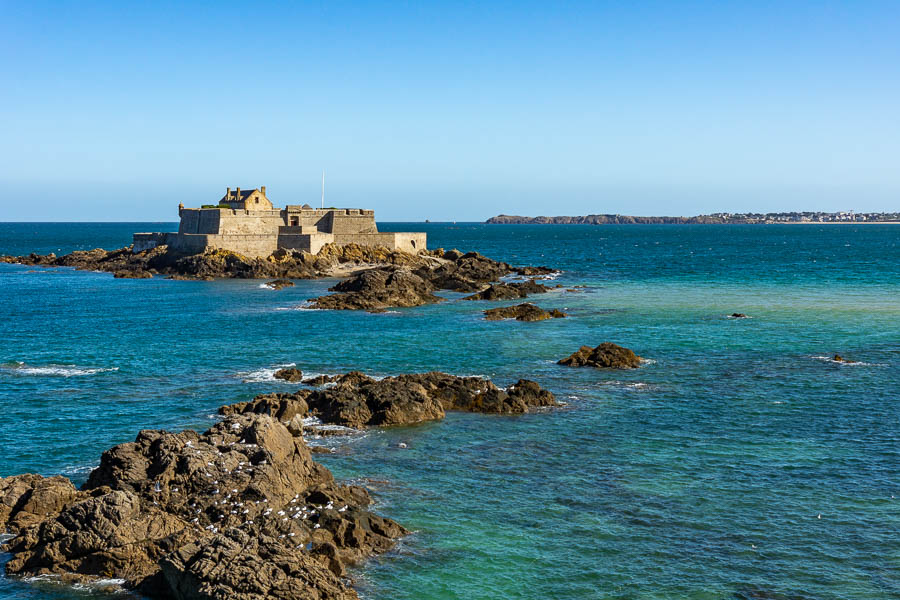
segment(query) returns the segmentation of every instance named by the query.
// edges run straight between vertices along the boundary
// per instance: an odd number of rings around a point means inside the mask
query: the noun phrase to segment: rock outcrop
[[[142,431],[135,441],[107,450],[81,490],[76,490],[68,480],[27,475],[0,479],[0,527],[17,535],[2,547],[13,555],[5,567],[9,575],[60,575],[64,581],[76,582],[115,577],[148,596],[189,600],[202,598],[262,600],[268,598],[348,599],[357,597],[341,578],[346,565],[390,548],[406,531],[396,523],[367,511],[371,498],[363,488],[338,484],[326,468],[314,462],[296,427],[292,431],[271,415],[250,413],[230,416],[205,433]]]
[[[290,382],[301,382],[303,378],[303,374],[302,371],[296,368],[283,368],[276,371],[273,375],[274,378]]]
[[[533,278],[523,282],[503,283],[498,283],[492,284],[478,293],[463,298],[463,300],[511,300],[525,298],[530,295],[548,292],[551,288],[538,283]]]
[[[442,299],[434,295],[435,287],[406,267],[385,267],[365,271],[339,283],[329,290],[339,293],[318,297],[312,301],[311,308],[324,309],[380,311],[390,307],[411,307],[440,302]]]
[[[491,320],[514,319],[520,321],[534,322],[554,318],[564,318],[568,315],[556,309],[548,311],[530,303],[523,303],[517,305],[486,310],[484,312],[486,320]]]
[[[748,318],[748,315],[747,315],[743,313],[737,313],[737,312],[730,315],[728,315],[732,318],[739,319]]]
[[[0,256],[0,262],[49,267],[73,267],[77,269],[112,272],[118,278],[148,278],[158,274],[173,279],[209,280],[219,278],[275,279],[266,284],[276,290],[293,284],[290,279],[308,279],[326,277],[351,277],[330,289],[337,294],[312,299],[313,308],[379,311],[393,307],[411,307],[443,301],[434,292],[442,289],[463,292],[480,292],[478,299],[522,298],[549,289],[533,281],[485,287],[507,275],[514,274],[531,277],[551,274],[552,270],[546,267],[513,267],[506,263],[492,260],[476,252],[463,254],[457,250],[422,250],[415,254],[397,250],[351,244],[340,246],[328,244],[315,255],[302,251],[278,250],[267,258],[249,258],[230,251],[214,249],[191,255],[170,252],[165,245],[134,254],[131,249],[78,251],[59,257],[55,255]]]
[[[287,279],[276,279],[265,283],[266,286],[273,290],[279,290],[283,289],[287,287],[294,287],[295,284],[291,281]]]
[[[503,390],[488,380],[477,377],[460,377],[438,372],[407,374],[376,380],[358,372],[352,372],[337,378],[332,387],[321,389],[304,389],[290,394],[280,393],[259,395],[254,400],[223,407],[219,410],[224,415],[245,414],[267,414],[283,421],[288,421],[305,416],[316,416],[324,423],[356,428],[371,426],[406,425],[442,419],[447,411],[460,411],[502,414],[521,414],[537,408],[557,405],[553,394],[531,381],[521,380]]]
[[[64,256],[31,254],[24,256],[0,256],[0,262],[47,267],[71,267],[82,270],[113,272],[117,277],[140,278],[161,274],[174,279],[247,278],[287,280],[326,277],[344,273],[349,270],[371,268],[378,265],[397,265],[411,267],[437,266],[443,261],[433,253],[424,251],[417,254],[377,247],[361,246],[354,244],[339,246],[330,244],[325,246],[315,255],[302,251],[278,250],[267,258],[250,258],[230,251],[212,249],[199,254],[186,254],[170,251],[166,245],[135,253],[128,247],[110,251],[99,249],[73,252]]]
[[[588,366],[599,368],[629,369],[639,367],[642,359],[631,350],[609,342],[603,342],[595,348],[584,346],[568,357],[559,361],[557,364],[576,367]]]
[[[362,272],[329,289],[338,293],[312,299],[311,308],[330,309],[348,309],[378,311],[393,307],[411,307],[440,302],[444,299],[433,294],[437,290],[448,290],[460,292],[479,292],[475,296],[465,299],[490,299],[522,298],[533,293],[541,293],[550,289],[532,280],[518,283],[488,285],[504,276],[511,274],[543,275],[553,272],[547,267],[512,267],[506,263],[494,261],[476,252],[463,254],[456,250],[445,252],[438,250],[428,254],[440,262],[405,266],[383,266]]]

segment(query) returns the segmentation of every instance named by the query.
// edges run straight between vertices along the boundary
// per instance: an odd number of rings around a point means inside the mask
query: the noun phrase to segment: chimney
[[[225,198],[226,200],[230,200],[231,194],[231,188],[227,186],[226,191],[227,189]]]
[[[266,186],[261,186],[260,190],[263,196],[267,195],[266,194]]]
[[[242,200],[241,199],[241,191],[239,187],[237,187],[236,190],[236,196],[235,200],[238,201]]]

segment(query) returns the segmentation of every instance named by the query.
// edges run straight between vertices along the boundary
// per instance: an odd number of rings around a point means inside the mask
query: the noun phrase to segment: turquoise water
[[[525,376],[538,381],[568,403],[563,409],[517,417],[453,414],[440,423],[368,432],[321,459],[339,478],[362,481],[374,490],[378,510],[415,531],[392,553],[367,563],[354,574],[363,597],[374,599],[498,598],[718,598],[833,599],[900,598],[900,226],[489,226],[478,224],[382,224],[382,230],[427,230],[430,247],[473,249],[516,264],[544,264],[562,269],[558,283],[589,287],[534,298],[542,306],[567,310],[572,318],[533,323],[482,321],[485,303],[455,302],[378,314],[297,310],[304,299],[323,293],[334,281],[305,281],[279,292],[259,288],[259,281],[114,280],[109,274],[0,265],[0,407],[0,477],[29,471],[67,475],[81,483],[106,447],[132,439],[140,428],[207,428],[218,406],[293,386],[271,380],[272,368],[293,362],[307,373],[336,373],[355,367],[378,375],[432,369],[489,376],[502,386]],[[134,230],[159,230],[160,224],[0,224],[0,254],[125,246]],[[571,369],[553,364],[580,346],[614,340],[651,360],[637,371],[619,372]],[[90,597],[90,593],[0,579],[0,599]],[[826,359],[836,352],[862,363],[842,366]],[[734,311],[750,314],[751,320],[727,319]]]

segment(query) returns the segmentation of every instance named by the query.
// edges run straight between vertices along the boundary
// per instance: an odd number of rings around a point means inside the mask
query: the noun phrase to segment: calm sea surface
[[[270,378],[276,366],[293,363],[310,374],[358,369],[381,375],[436,369],[462,375],[485,375],[504,386],[524,376],[536,380],[567,402],[566,408],[516,418],[453,413],[440,423],[368,432],[321,459],[339,478],[362,481],[374,491],[378,510],[415,531],[392,552],[355,571],[360,594],[369,599],[591,599],[867,599],[900,597],[900,226],[496,226],[463,224],[382,224],[382,230],[427,230],[430,246],[474,250],[516,264],[541,264],[562,269],[556,282],[585,287],[533,298],[540,306],[568,311],[572,318],[536,323],[482,321],[487,303],[453,302],[380,314],[299,310],[302,301],[325,292],[334,281],[298,281],[296,287],[273,293],[253,281],[114,280],[110,274],[0,265],[0,477],[27,472],[67,475],[80,484],[106,447],[133,439],[142,428],[205,429],[214,422],[216,407],[293,386]],[[173,224],[0,224],[0,255],[127,246],[132,232],[172,229]],[[607,341],[628,346],[652,362],[628,372],[570,369],[554,363],[581,346]],[[0,599],[93,597],[94,592],[0,579]],[[827,360],[836,352],[860,364],[842,365]],[[752,319],[725,318],[737,310]]]

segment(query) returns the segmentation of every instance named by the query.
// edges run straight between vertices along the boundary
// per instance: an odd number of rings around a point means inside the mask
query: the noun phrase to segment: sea
[[[273,379],[275,369],[292,364],[310,376],[358,370],[377,376],[434,370],[490,378],[501,387],[528,378],[555,393],[563,407],[516,417],[451,413],[441,422],[368,431],[348,438],[311,440],[335,450],[316,457],[340,479],[369,487],[377,510],[413,531],[393,551],[362,564],[351,573],[364,599],[581,599],[804,600],[900,598],[900,225],[490,225],[475,223],[380,223],[382,231],[427,231],[430,248],[473,250],[514,265],[544,265],[559,270],[547,284],[562,286],[529,300],[568,313],[570,317],[534,323],[483,320],[483,310],[506,303],[462,302],[459,294],[445,293],[446,303],[378,313],[308,310],[305,300],[326,293],[336,280],[297,281],[295,287],[273,292],[253,280],[190,281],[114,279],[111,274],[0,264],[0,477],[28,472],[69,477],[81,485],[105,448],[134,439],[140,429],[204,430],[216,422],[218,406],[297,386]],[[0,255],[125,247],[135,231],[174,230],[172,223],[0,223]],[[645,359],[641,368],[625,371],[568,368],[556,363],[580,347],[608,341],[631,348]],[[1,577],[0,599],[110,598],[110,591]],[[834,362],[836,352],[853,363]]]

